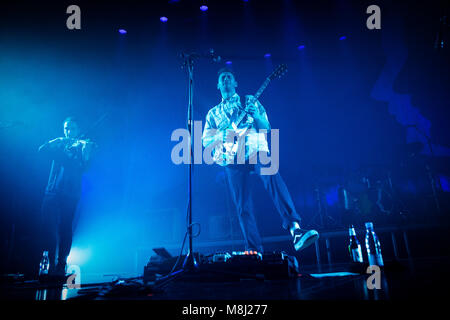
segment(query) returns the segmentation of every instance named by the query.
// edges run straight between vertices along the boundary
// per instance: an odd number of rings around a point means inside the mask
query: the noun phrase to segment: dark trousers
[[[44,250],[49,251],[50,268],[52,271],[56,267],[64,269],[68,255],[69,255],[72,243],[72,224],[78,202],[78,198],[67,196],[46,194],[42,204],[41,231],[41,255]]]
[[[275,206],[281,217],[284,229],[289,229],[294,221],[300,223],[301,219],[296,210],[290,194],[284,181],[279,173],[272,175],[260,175],[260,165],[239,164],[225,166],[232,197],[236,207],[241,228],[245,240],[246,250],[256,250],[262,252],[263,248],[254,213],[254,208],[252,196],[252,189],[250,181],[250,174],[254,174],[259,175]]]

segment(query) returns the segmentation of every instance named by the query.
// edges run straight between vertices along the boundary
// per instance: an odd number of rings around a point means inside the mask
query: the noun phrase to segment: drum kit
[[[441,201],[442,189],[437,178],[437,173],[444,174],[443,168],[449,169],[448,159],[441,159],[434,157],[428,157],[420,154],[418,145],[408,145],[406,151],[396,165],[388,164],[371,164],[363,165],[356,169],[345,169],[328,165],[323,165],[312,170],[315,182],[313,190],[315,203],[314,214],[312,224],[318,228],[329,228],[353,225],[361,225],[365,222],[372,221],[381,224],[404,223],[413,220],[411,216],[417,216],[418,207],[424,208],[423,211],[435,213],[439,215],[442,209]]]
[[[384,174],[369,166],[351,173],[337,177],[316,177],[316,182],[314,187],[315,213],[312,222],[315,227],[322,228],[345,226],[362,224],[368,221],[385,221],[401,217],[402,219],[406,218],[407,208],[396,193],[392,180],[390,171],[386,170]]]

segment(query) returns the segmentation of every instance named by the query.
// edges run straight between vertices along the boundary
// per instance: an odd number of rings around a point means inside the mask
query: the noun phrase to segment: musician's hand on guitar
[[[256,98],[252,95],[247,95],[245,96],[246,100],[246,108],[247,112],[251,114],[253,117],[257,117],[259,113],[259,111],[256,105]]]
[[[247,112],[250,113],[253,119],[254,123],[254,127],[256,130],[263,129],[270,130],[270,126],[268,122],[264,117],[257,106],[257,101],[255,97],[251,95],[247,95],[246,98],[246,102]]]

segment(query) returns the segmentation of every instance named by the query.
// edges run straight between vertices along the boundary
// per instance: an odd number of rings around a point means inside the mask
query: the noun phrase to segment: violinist
[[[72,117],[68,117],[63,123],[64,137],[59,137],[45,143],[39,148],[39,152],[49,157],[52,161],[50,173],[41,210],[42,218],[41,222],[42,226],[40,230],[42,232],[40,248],[42,251],[48,251],[48,255],[50,263],[49,274],[57,276],[65,276],[66,266],[66,261],[71,249],[72,241],[72,224],[79,200],[81,196],[82,180],[82,176],[90,161],[93,149],[97,146],[95,143],[86,139],[81,139],[78,121]]]

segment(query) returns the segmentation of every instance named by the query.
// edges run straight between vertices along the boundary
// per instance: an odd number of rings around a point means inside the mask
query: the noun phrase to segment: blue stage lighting
[[[232,63],[232,61],[226,61],[227,66],[228,65],[231,65]]]
[[[202,5],[200,8],[200,10],[205,12],[206,10],[207,12],[208,8],[206,5]]]
[[[120,29],[117,31],[121,34],[125,34],[128,32],[124,29]]]
[[[271,54],[269,53],[267,53],[263,56],[266,58],[270,58],[271,56]]]
[[[299,45],[298,48],[298,50],[303,50],[305,47],[305,45]]]
[[[90,247],[84,248],[72,247],[69,255],[67,259],[67,263],[70,265],[77,265],[81,266],[87,262],[91,256],[92,252]]]
[[[168,21],[168,18],[164,16],[162,16],[161,18],[160,16],[160,21],[165,23],[166,22]]]
[[[341,41],[346,39],[348,37],[344,36],[342,36],[338,39],[340,40],[341,40]]]

